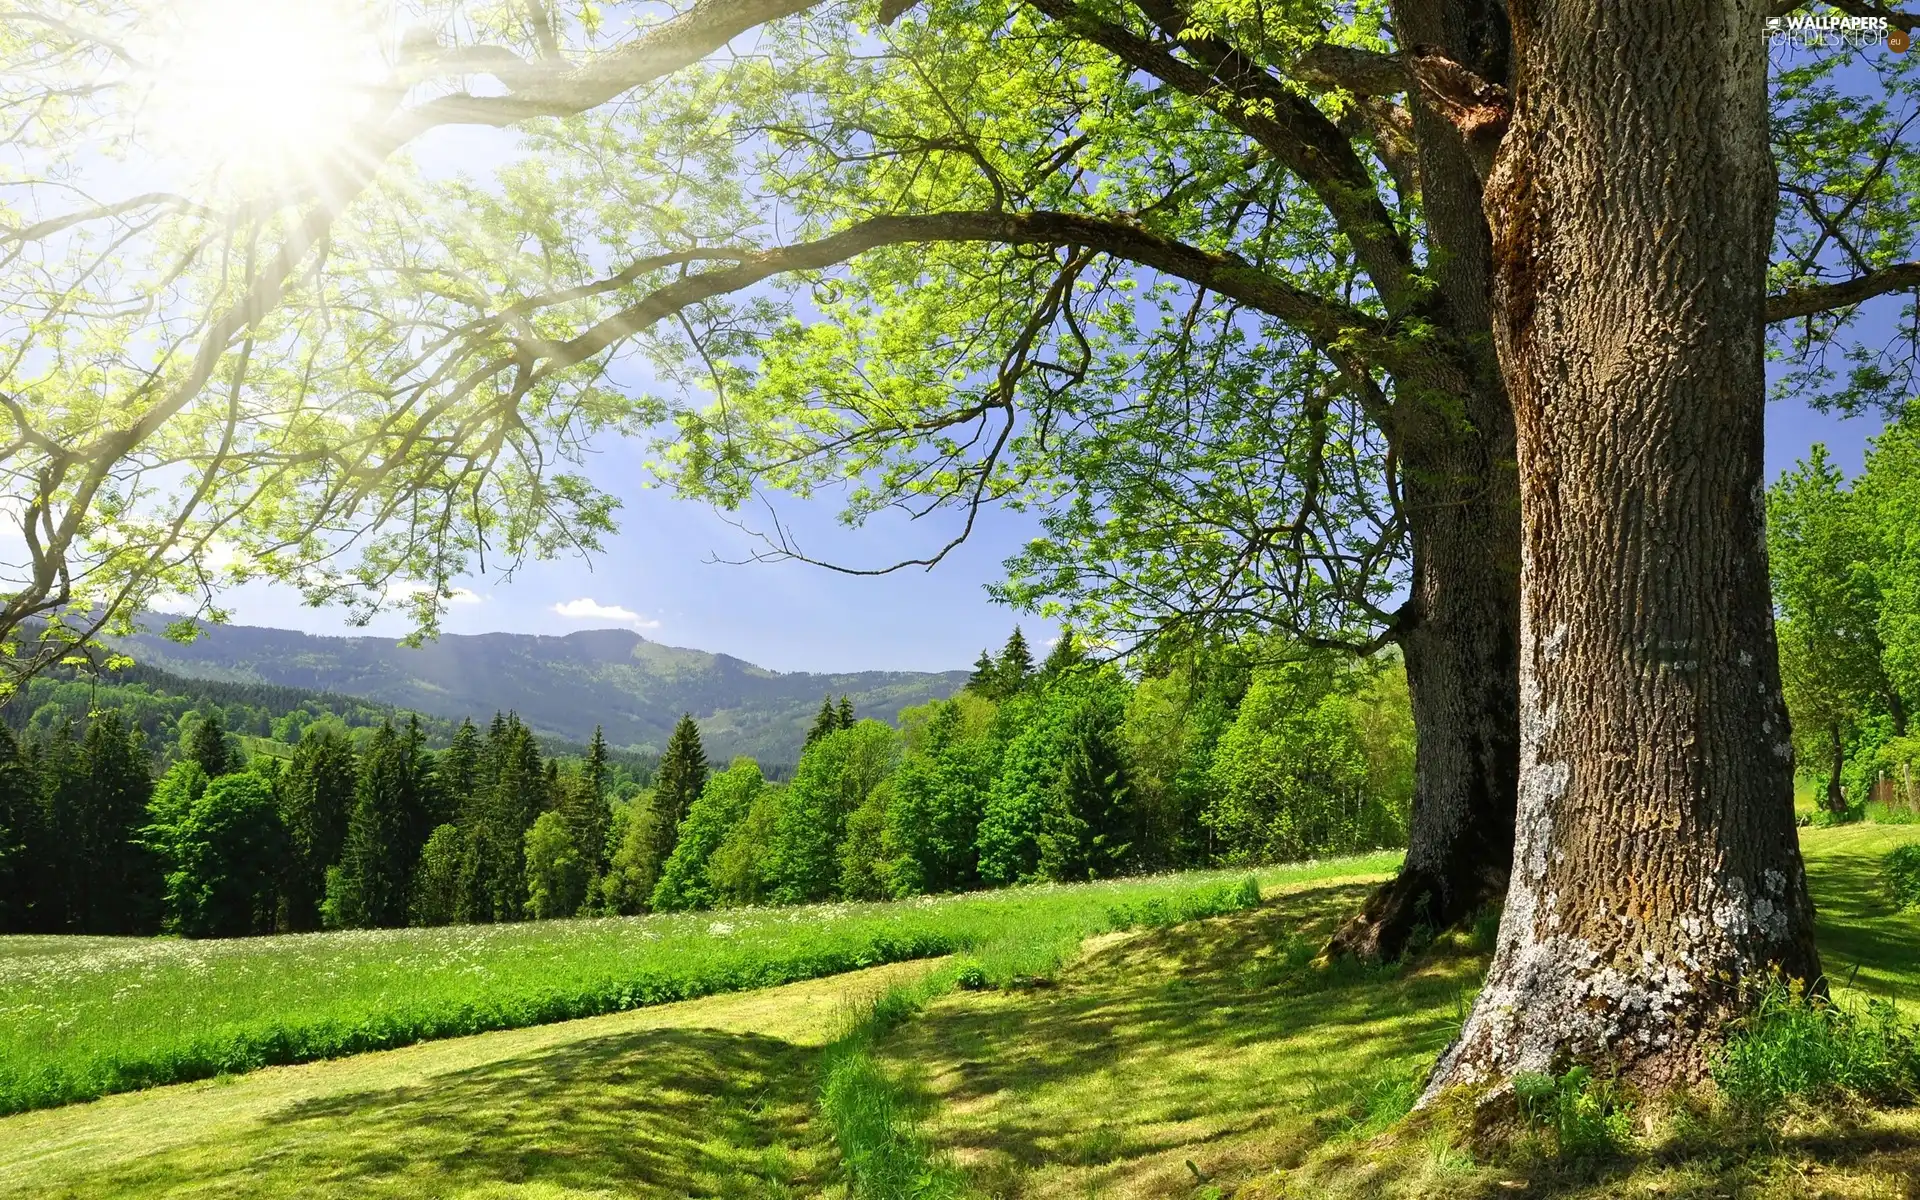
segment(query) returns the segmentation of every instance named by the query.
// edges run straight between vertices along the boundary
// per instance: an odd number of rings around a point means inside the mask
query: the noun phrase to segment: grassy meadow
[[[1322,972],[1307,965],[1312,949],[1366,893],[1360,881],[1335,881],[1292,892],[1255,911],[1097,942],[1048,991],[948,992],[877,1043],[876,1058],[905,1091],[934,1157],[958,1165],[978,1197],[1141,1198],[1419,1197],[1626,1196],[1719,1198],[1906,1197],[1920,1180],[1920,1108],[1806,1115],[1755,1141],[1663,1123],[1617,1162],[1569,1168],[1552,1162],[1480,1161],[1460,1144],[1459,1129],[1423,1115],[1405,1119],[1427,1067],[1459,1028],[1489,960],[1488,931],[1450,934],[1407,968]],[[1920,914],[1896,908],[1879,882],[1880,861],[1894,846],[1920,841],[1920,827],[1855,825],[1801,832],[1816,902],[1824,963],[1842,1003],[1889,997],[1920,1017]]]
[[[1005,897],[1010,908],[963,953],[768,989],[135,1093],[0,1119],[0,1197],[286,1196],[578,1200],[611,1196],[1081,1198],[1579,1197],[1639,1196],[1784,1200],[1909,1196],[1920,1175],[1920,1108],[1796,1110],[1759,1135],[1641,1113],[1625,1152],[1596,1163],[1475,1155],[1455,1121],[1408,1112],[1424,1070],[1456,1030],[1487,966],[1488,927],[1446,935],[1404,967],[1314,969],[1311,953],[1393,862],[1380,857],[1261,872],[1263,905],[1177,924],[1173,898],[1232,883],[1232,877],[1190,877]],[[1920,827],[1859,825],[1802,831],[1826,965],[1843,1003],[1888,997],[1920,1015],[1920,914],[1897,907],[1881,884],[1881,861],[1893,847],[1920,841]]]
[[[365,931],[208,941],[38,937],[0,938],[0,1111],[20,1111],[143,1087],[400,1046],[426,1040],[535,1025],[824,976],[881,964],[964,951],[991,942],[1018,948],[1008,969],[1043,971],[1064,948],[1105,929],[1162,922],[1248,904],[1245,872],[1198,872],[1085,885],[1023,888],[877,904],[842,904],[504,925]],[[1350,868],[1323,864],[1265,873],[1268,879]],[[1381,855],[1368,868],[1389,870],[1396,856]]]

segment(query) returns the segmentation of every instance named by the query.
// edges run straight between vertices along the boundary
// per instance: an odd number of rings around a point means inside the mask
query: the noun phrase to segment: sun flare
[[[171,19],[155,55],[150,109],[167,156],[192,172],[243,186],[282,183],[318,165],[340,146],[355,122],[369,112],[382,71],[378,30],[367,6],[347,0],[182,0],[169,6]]]

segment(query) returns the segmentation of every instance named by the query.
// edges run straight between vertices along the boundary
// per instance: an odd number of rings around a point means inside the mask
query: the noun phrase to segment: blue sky
[[[838,671],[872,669],[943,670],[969,667],[982,648],[1001,644],[1016,620],[1037,645],[1057,635],[1053,624],[991,603],[984,587],[1000,577],[1000,563],[1038,530],[1031,515],[999,511],[933,571],[913,568],[880,577],[851,577],[797,562],[735,564],[759,544],[703,505],[679,501],[662,490],[641,487],[642,446],[615,442],[602,446],[588,467],[591,478],[622,501],[618,532],[591,563],[574,558],[528,564],[515,579],[474,582],[475,601],[452,605],[444,627],[449,634],[500,631],[552,634],[616,626],[633,628],[655,641],[730,654],[776,670]],[[838,527],[831,498],[807,502],[785,499],[778,510],[810,556],[853,566],[875,566],[928,554],[953,536],[953,522],[876,520],[857,532]],[[402,633],[403,619],[384,616],[365,630],[350,630],[337,610],[304,608],[289,589],[250,584],[227,597],[235,621],[319,633]],[[595,614],[582,600],[632,615]],[[562,616],[555,607],[570,605],[579,616]]]
[[[866,669],[943,670],[969,666],[982,647],[999,644],[1016,619],[1036,644],[1056,635],[1052,624],[994,605],[984,589],[1000,576],[1000,563],[1037,530],[1031,515],[1000,511],[981,523],[972,539],[930,572],[916,568],[880,578],[851,577],[795,562],[736,565],[711,560],[745,558],[755,543],[702,505],[679,501],[662,491],[639,488],[639,447],[616,443],[603,447],[589,468],[595,480],[621,498],[620,531],[593,563],[569,559],[531,564],[512,581],[476,584],[477,602],[454,605],[445,624],[448,633],[503,631],[553,634],[620,625],[658,641],[734,655],[776,670],[840,671]],[[924,554],[946,540],[950,526],[881,521],[855,532],[835,526],[831,499],[783,502],[781,517],[797,527],[808,554],[853,565],[872,565]],[[1877,417],[1842,420],[1793,401],[1777,401],[1768,409],[1768,480],[1792,466],[1816,440],[1825,442],[1848,473],[1859,470],[1867,439],[1881,427]],[[291,591],[252,585],[230,597],[236,621],[323,633],[403,632],[399,618],[384,618],[368,630],[350,630],[337,611],[305,609]],[[581,600],[633,613],[634,619],[559,615],[554,607]]]

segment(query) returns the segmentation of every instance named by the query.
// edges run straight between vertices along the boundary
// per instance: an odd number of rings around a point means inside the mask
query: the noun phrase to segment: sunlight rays
[[[157,41],[147,111],[156,139],[173,166],[226,190],[249,191],[292,184],[339,150],[356,121],[370,112],[385,72],[380,40],[380,18],[368,5],[350,0],[182,0]]]

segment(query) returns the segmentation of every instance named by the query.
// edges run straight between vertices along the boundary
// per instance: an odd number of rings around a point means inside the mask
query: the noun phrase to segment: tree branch
[[[1295,285],[1234,255],[1202,250],[1125,221],[1057,212],[969,212],[872,217],[826,237],[746,255],[737,266],[690,275],[661,287],[633,305],[550,350],[539,376],[583,361],[685,307],[758,284],[778,274],[826,268],[881,246],[921,243],[987,242],[1011,245],[1080,246],[1171,275],[1236,300],[1291,325],[1322,346],[1339,345],[1404,378],[1455,389],[1467,386],[1451,361],[1396,335],[1389,322]]]
[[[1086,11],[1076,0],[1028,0],[1035,9],[1129,64],[1202,101],[1271,154],[1308,185],[1353,243],[1359,260],[1390,312],[1397,316],[1411,314],[1421,301],[1412,255],[1351,141],[1323,113],[1233,47],[1212,39],[1177,36],[1186,22],[1178,6],[1165,0],[1137,0],[1142,12],[1202,65],[1196,66],[1129,28]]]
[[[515,78],[508,95],[480,97],[462,93],[431,99],[409,112],[410,119],[424,128],[442,124],[475,124],[501,126],[536,117],[570,115],[589,110],[621,94],[700,60],[748,30],[815,7],[823,0],[703,0],[688,11],[650,29],[602,57],[578,65],[540,60],[510,69]],[[450,58],[465,52],[449,51]],[[502,67],[505,59],[494,55]]]
[[[1920,291],[1920,263],[1910,261],[1893,265],[1836,283],[1811,285],[1792,289],[1767,297],[1765,318],[1769,324],[1851,306],[1879,296],[1902,291]]]
[[[1408,90],[1409,79],[1405,64],[1399,55],[1390,55],[1329,43],[1322,43],[1309,48],[1294,61],[1290,74],[1301,83],[1320,88],[1344,90],[1358,97],[1395,95]]]

